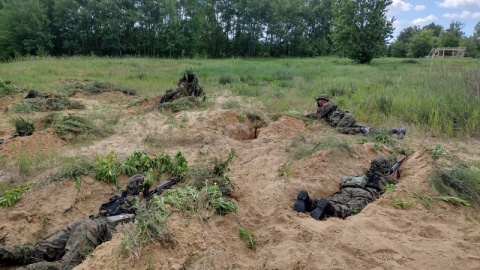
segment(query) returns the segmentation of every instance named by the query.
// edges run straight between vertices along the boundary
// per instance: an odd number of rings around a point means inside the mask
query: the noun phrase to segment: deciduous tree
[[[362,64],[369,63],[373,58],[381,56],[385,53],[386,43],[386,39],[390,37],[393,31],[392,24],[395,18],[387,19],[386,15],[387,7],[393,2],[389,0],[336,0],[334,6],[334,15],[333,39],[337,50],[354,61]]]

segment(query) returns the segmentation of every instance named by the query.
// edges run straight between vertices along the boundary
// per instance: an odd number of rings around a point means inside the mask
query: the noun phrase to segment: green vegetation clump
[[[12,104],[12,111],[19,113],[27,113],[39,111],[41,112],[50,111],[59,111],[69,109],[84,109],[85,107],[83,104],[77,101],[72,101],[68,98],[64,96],[55,94],[48,97],[43,97],[28,99],[24,99],[17,103]]]
[[[11,187],[12,188],[7,188],[3,190],[3,194],[0,198],[0,207],[9,207],[17,203],[21,198],[23,193],[30,189],[32,186],[31,184],[27,184],[17,188]]]
[[[159,104],[155,107],[161,111],[166,110],[174,112],[184,111],[189,109],[192,108],[202,108],[206,106],[206,103],[200,98],[199,98],[192,96],[185,96],[187,97],[182,97],[177,99],[170,102],[166,102],[161,104]]]
[[[22,136],[27,136],[32,135],[35,130],[34,124],[30,121],[30,120],[19,117],[20,118],[13,118],[11,121],[11,123],[15,126],[16,132],[17,135]]]
[[[12,85],[10,81],[5,81],[1,79],[0,80],[0,97],[7,96],[7,95],[11,95],[15,91],[15,87]]]
[[[452,168],[434,170],[429,176],[429,181],[434,190],[443,196],[457,197],[467,201],[472,204],[480,205],[480,168],[474,166],[470,167],[462,165],[458,165]]]
[[[123,93],[127,95],[136,95],[138,90],[127,87],[117,86],[109,82],[103,81],[96,81],[86,80],[82,82],[74,82],[71,86],[67,87],[66,92],[67,90],[69,96],[72,96],[79,92],[90,94],[97,94],[105,92],[110,92],[117,91]]]
[[[142,173],[149,176],[153,180],[158,181],[162,173],[178,176],[185,176],[189,171],[186,159],[182,152],[178,152],[172,161],[169,155],[165,155],[161,154],[155,157],[151,157],[142,151],[136,151],[133,153],[123,161],[118,161],[117,154],[112,151],[105,157],[100,156],[96,158],[95,162],[92,169],[96,179],[102,182],[113,183],[119,188],[121,188],[118,178],[119,174],[124,174],[131,176],[138,173]]]
[[[136,210],[135,223],[129,223],[128,227],[124,228],[121,241],[119,247],[120,255],[134,259],[139,259],[142,248],[151,242],[159,242],[164,245],[168,245],[171,241],[169,232],[166,224],[167,212],[165,211],[163,201],[162,203],[158,197],[153,197],[148,207],[145,204],[137,203]]]
[[[54,125],[53,126],[56,134],[61,138],[68,141],[76,140],[87,137],[90,135],[100,135],[100,129],[95,126],[91,121],[83,117],[69,114],[67,115],[55,114],[51,114],[46,116],[43,120],[46,126]]]
[[[248,230],[243,227],[240,227],[238,231],[240,239],[244,242],[249,249],[255,250],[258,243],[258,242],[255,236]]]

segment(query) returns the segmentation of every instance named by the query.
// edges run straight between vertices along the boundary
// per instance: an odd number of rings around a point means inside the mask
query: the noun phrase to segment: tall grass
[[[445,137],[457,137],[468,136],[480,130],[480,113],[478,89],[479,77],[478,59],[417,59],[413,61],[390,58],[375,59],[371,65],[356,65],[347,59],[330,57],[314,58],[268,59],[226,59],[222,60],[200,59],[110,58],[85,57],[49,58],[26,58],[2,64],[0,71],[0,78],[19,84],[22,89],[37,89],[41,91],[62,91],[68,79],[90,79],[107,82],[124,87],[137,89],[140,96],[158,96],[164,93],[167,88],[175,88],[183,66],[192,65],[207,95],[211,96],[227,88],[236,95],[252,97],[254,101],[263,103],[268,113],[277,113],[294,110],[306,112],[315,110],[314,97],[320,93],[328,93],[338,105],[354,114],[359,122],[372,126],[387,127],[402,125],[414,125],[433,135]]]

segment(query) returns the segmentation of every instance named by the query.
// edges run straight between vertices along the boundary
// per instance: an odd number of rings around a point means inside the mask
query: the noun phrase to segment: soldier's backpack
[[[337,125],[344,116],[345,114],[343,111],[338,108],[335,109],[335,110],[328,115],[328,122],[333,126],[337,126]]]
[[[352,188],[365,188],[368,182],[366,175],[361,175],[357,176],[346,176],[342,177],[341,184],[341,188],[351,187]]]

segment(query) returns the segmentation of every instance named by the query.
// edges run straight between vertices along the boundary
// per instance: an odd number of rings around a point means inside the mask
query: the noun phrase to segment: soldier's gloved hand
[[[138,197],[139,201],[143,201],[144,200],[144,196],[143,192],[140,192],[138,195]]]

